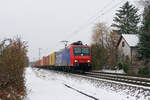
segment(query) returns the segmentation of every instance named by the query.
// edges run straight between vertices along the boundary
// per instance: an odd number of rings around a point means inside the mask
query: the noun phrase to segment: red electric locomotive
[[[76,70],[89,71],[89,69],[90,69],[92,65],[91,64],[91,54],[89,46],[85,45],[83,45],[81,41],[77,41],[79,42],[75,42],[73,43],[68,47],[58,52],[56,52],[56,57],[54,58],[56,58],[55,62],[55,66],[59,68],[59,69],[64,68],[62,69],[66,69],[66,68],[70,70]]]

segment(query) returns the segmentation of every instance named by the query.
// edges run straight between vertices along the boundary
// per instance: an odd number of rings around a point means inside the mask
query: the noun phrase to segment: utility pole
[[[39,48],[39,61],[41,57],[41,49],[43,48]]]
[[[65,47],[66,48],[69,41],[65,40],[61,41],[60,42],[64,43]]]

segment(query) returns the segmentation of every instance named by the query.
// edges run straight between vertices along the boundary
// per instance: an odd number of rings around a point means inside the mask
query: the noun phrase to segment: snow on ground
[[[91,99],[72,90],[68,88],[62,84],[61,84],[59,80],[54,80],[56,79],[52,77],[51,80],[47,80],[39,78],[37,74],[39,73],[35,73],[30,69],[32,68],[27,68],[26,77],[26,83],[28,91],[27,100],[91,100]]]
[[[117,73],[124,74],[126,73],[122,70],[112,70],[102,69],[104,70],[100,70],[96,72],[104,72],[113,73]]]
[[[149,100],[150,98],[150,91],[137,88],[128,87],[120,85],[113,84],[101,81],[102,82],[99,81],[91,80],[80,77],[77,77],[71,74],[65,74],[61,72],[51,71],[52,70],[37,69],[27,68],[26,71],[26,84],[28,92],[27,99],[28,100],[94,100],[94,98],[91,98],[80,93],[74,90],[76,90],[80,91],[88,95],[94,97],[99,99],[97,100],[113,100],[111,99],[118,100]],[[66,85],[71,87],[73,88],[69,88],[64,85]]]

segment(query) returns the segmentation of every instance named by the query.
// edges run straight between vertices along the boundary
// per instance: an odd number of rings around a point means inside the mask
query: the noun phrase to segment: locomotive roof
[[[72,47],[90,47],[87,45],[70,45],[65,48],[61,49],[58,51],[56,52],[61,52],[63,50],[67,48],[68,49]]]
[[[76,41],[78,42],[74,42],[70,45],[83,45],[82,41]]]
[[[90,47],[87,45],[71,45],[67,48],[72,47]]]

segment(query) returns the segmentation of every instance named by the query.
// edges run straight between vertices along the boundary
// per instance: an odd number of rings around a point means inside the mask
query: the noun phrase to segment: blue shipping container
[[[56,66],[69,66],[70,64],[70,51],[67,47],[67,49],[64,49],[58,52],[56,52],[56,56],[55,63]]]

